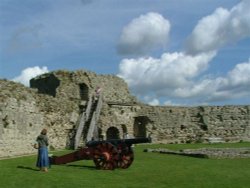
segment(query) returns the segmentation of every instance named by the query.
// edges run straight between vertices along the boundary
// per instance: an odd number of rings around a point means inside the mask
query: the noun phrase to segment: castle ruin
[[[112,75],[98,75],[92,72],[83,70],[70,72],[61,70],[44,74],[35,78],[30,81],[31,89],[20,84],[6,80],[0,80],[0,158],[14,156],[29,154],[36,152],[32,145],[42,128],[47,128],[50,141],[50,149],[75,148],[84,145],[86,141],[100,139],[104,139],[132,137],[146,137],[150,135],[153,143],[205,143],[214,138],[219,138],[225,142],[229,142],[250,141],[250,105],[234,106],[209,106],[187,107],[163,106],[149,106],[138,101],[135,97],[130,94],[127,84],[119,77]],[[95,98],[95,91],[97,87],[102,88],[99,98]]]

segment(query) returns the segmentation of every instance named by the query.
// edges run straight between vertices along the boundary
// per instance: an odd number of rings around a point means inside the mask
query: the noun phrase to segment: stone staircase
[[[78,125],[77,128],[74,141],[74,149],[76,149],[80,146],[81,138],[87,142],[91,140],[97,140],[99,139],[97,123],[100,115],[100,113],[102,106],[103,101],[102,100],[102,96],[101,93],[97,100],[94,99],[94,97],[90,97],[85,111],[83,111],[80,117],[80,120]]]

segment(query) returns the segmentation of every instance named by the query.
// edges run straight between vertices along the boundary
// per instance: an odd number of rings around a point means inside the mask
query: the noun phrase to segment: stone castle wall
[[[41,76],[31,80],[31,87],[39,89],[37,90],[41,93],[49,94],[58,98],[63,98],[66,100],[72,100],[76,102],[83,100],[88,100],[88,97],[95,93],[95,89],[98,87],[101,87],[103,92],[104,101],[108,102],[109,101],[122,103],[125,102],[129,102],[131,103],[136,102],[136,98],[130,95],[127,85],[124,80],[113,75],[98,75],[92,72],[82,70],[80,71],[71,72],[65,71],[58,71],[47,74]],[[82,85],[84,90],[87,90],[85,96],[81,97],[81,87]]]
[[[50,141],[50,149],[59,149],[71,146],[75,129],[78,124],[80,113],[83,111],[87,101],[93,94],[97,86],[102,87],[103,99],[104,101],[99,120],[98,125],[101,134],[106,138],[116,132],[121,139],[126,132],[130,137],[151,136],[154,143],[182,143],[207,142],[209,138],[218,137],[227,142],[250,141],[250,106],[212,106],[188,107],[151,106],[139,103],[129,92],[127,85],[122,79],[112,75],[98,75],[92,72],[82,70],[73,72],[65,71],[57,71],[42,75],[36,78],[31,80],[31,88],[27,88],[20,84],[5,80],[0,80],[0,158],[4,157],[30,154],[36,152],[32,145],[36,137],[40,132],[42,128],[47,128]]]
[[[149,117],[149,123],[147,124],[147,128],[148,132],[152,135],[154,141],[162,143],[185,143],[204,142],[208,142],[210,138],[220,138],[226,142],[235,142],[243,140],[246,141],[250,141],[250,106],[213,106],[191,107],[161,107],[143,106],[138,114],[140,114]]]
[[[51,148],[64,148],[71,143],[70,142],[69,134],[73,127],[76,123],[79,115],[77,110],[77,106],[69,101],[61,101],[46,95],[40,95],[34,90],[13,82],[0,80],[1,91],[0,94],[0,158],[5,157],[29,154],[36,152],[32,147],[33,143],[40,132],[43,128],[47,128],[49,130],[48,135],[50,138],[50,144]]]

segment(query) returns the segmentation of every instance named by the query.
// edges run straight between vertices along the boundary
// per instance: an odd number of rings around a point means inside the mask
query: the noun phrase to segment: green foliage
[[[134,147],[135,153],[135,159],[130,168],[124,170],[118,169],[111,171],[96,170],[92,161],[85,160],[57,166],[52,166],[48,173],[40,172],[35,166],[36,156],[31,156],[12,159],[0,160],[0,188],[6,188],[24,187],[27,188],[68,188],[76,187],[107,188],[149,188],[153,187],[158,188],[200,188],[198,187],[207,188],[247,188],[250,184],[250,159],[204,159],[181,156],[153,153],[146,153],[142,151],[146,148],[160,148],[179,149],[209,147],[250,147],[250,143],[244,143],[226,144],[197,144],[145,145],[138,145]],[[66,153],[72,151],[54,152],[54,155]]]

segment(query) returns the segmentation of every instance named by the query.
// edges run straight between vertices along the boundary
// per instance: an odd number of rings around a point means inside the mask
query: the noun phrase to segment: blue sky
[[[136,96],[143,102],[153,105],[221,105],[250,104],[250,6],[250,0],[135,0],[22,0],[0,0],[0,78],[12,80],[28,85],[28,80],[33,77],[46,72],[62,69],[71,70],[83,69],[93,71],[99,74],[113,74],[122,77],[128,84],[132,94]]]

